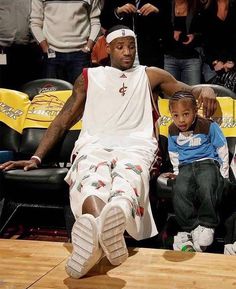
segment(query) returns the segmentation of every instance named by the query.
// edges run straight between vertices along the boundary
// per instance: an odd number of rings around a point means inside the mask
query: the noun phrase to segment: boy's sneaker
[[[126,218],[125,213],[121,207],[117,204],[112,204],[112,202],[105,205],[103,209],[99,218],[100,226],[100,230],[99,241],[102,248],[105,254],[112,265],[118,265],[122,263],[126,260],[128,256],[128,252],[124,237],[124,232],[126,228]]]
[[[200,226],[197,227],[193,230],[191,232],[192,239],[193,241],[194,247],[197,252],[201,252],[205,250],[207,248],[201,248],[199,244],[199,238]]]
[[[173,249],[176,251],[182,251],[183,247],[188,246],[194,247],[193,246],[193,244],[191,234],[187,232],[177,232],[179,233],[175,236],[174,237]]]
[[[196,250],[196,251],[201,252],[206,250],[206,248],[212,244],[214,239],[214,229],[205,227],[200,225],[194,229],[191,233],[193,241],[194,246]]]
[[[98,241],[98,235],[96,219],[92,215],[88,214],[85,214],[77,219],[72,229],[72,238],[73,250],[71,256],[69,257],[65,268],[68,275],[74,278],[80,278],[86,274],[102,257],[103,253]]]
[[[213,242],[214,238],[214,231],[216,231],[212,228],[208,228],[203,226],[198,226],[200,227],[199,232],[200,230],[199,234],[199,237],[198,242],[201,247],[203,246],[204,247],[210,246]]]
[[[224,245],[224,254],[227,255],[236,255],[236,241],[232,244],[228,244]]]

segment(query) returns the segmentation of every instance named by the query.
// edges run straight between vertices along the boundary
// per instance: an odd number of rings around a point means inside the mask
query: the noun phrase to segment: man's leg
[[[90,214],[94,216],[96,219],[99,216],[102,210],[105,205],[105,202],[104,202],[99,198],[95,196],[89,196],[84,202],[82,208],[82,214]]]
[[[181,79],[181,74],[180,70],[179,65],[180,60],[176,59],[176,58],[169,55],[164,55],[164,70],[168,71],[173,76],[178,80],[180,81]]]
[[[181,81],[189,85],[193,85],[200,84],[201,82],[201,61],[200,57],[198,58],[182,59],[181,62],[182,67],[181,76]]]
[[[148,193],[150,188],[144,184],[146,179],[149,185],[149,176],[148,178],[149,170],[139,158],[140,157],[135,155],[132,160],[132,154],[129,154],[129,158],[127,158],[127,154],[121,154],[117,153],[117,161],[113,161],[112,178],[112,184],[111,193],[108,204],[104,207],[100,217],[101,228],[100,243],[109,261],[114,265],[118,265],[124,262],[128,256],[128,252],[124,237],[124,231],[126,230],[132,237],[141,239],[140,234],[141,236],[146,228],[150,233],[151,229],[150,224],[147,224],[145,229],[143,215],[144,210],[148,207],[145,203],[149,202]]]
[[[90,65],[91,60],[90,59],[90,53],[85,53],[82,51],[78,51],[76,52],[72,52],[67,54],[67,58],[68,60],[66,69],[67,75],[67,81],[68,81],[73,84],[77,78],[82,72],[83,68],[89,67]]]
[[[98,217],[106,202],[101,200],[104,195],[104,200],[107,200],[109,195],[110,181],[111,181],[110,174],[109,161],[107,162],[99,158],[99,154],[95,157],[91,152],[91,155],[85,155],[75,160],[71,169],[72,170],[71,181],[71,200],[76,220],[72,230],[72,237],[73,251],[67,262],[66,269],[67,273],[72,277],[76,278],[80,278],[86,274],[101,258],[103,256],[103,252],[99,243],[98,237],[99,233],[99,228]],[[80,201],[80,205],[76,204]]]

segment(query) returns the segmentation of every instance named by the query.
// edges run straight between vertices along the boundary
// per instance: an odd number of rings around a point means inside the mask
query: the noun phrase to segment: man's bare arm
[[[41,159],[45,156],[47,152],[53,148],[56,143],[57,143],[67,130],[71,128],[76,122],[80,120],[83,114],[86,96],[84,85],[83,75],[80,75],[75,82],[72,94],[68,99],[62,109],[46,131],[35,153],[35,155],[39,156]]]
[[[76,122],[80,120],[83,114],[85,103],[86,98],[86,94],[83,75],[81,74],[75,82],[72,94],[68,99],[64,105],[62,109],[46,131],[34,155],[38,156],[42,160],[45,156],[54,146],[61,138],[67,130],[71,128]],[[7,170],[15,168],[25,167],[23,168],[26,170],[38,167],[37,166],[37,160],[32,159],[27,161],[10,161],[5,163],[0,166],[0,169]]]
[[[160,86],[161,89],[166,95],[171,97],[175,92],[182,90],[186,90],[190,91],[192,88],[188,85],[184,83],[177,81],[171,74],[164,70],[159,68],[154,67],[150,67],[146,69],[146,70],[151,86],[153,90],[156,86]]]
[[[214,92],[210,87],[198,88],[194,88],[182,82],[177,81],[170,73],[161,69],[155,67],[151,67],[146,69],[147,74],[152,88],[153,90],[156,86],[160,86],[160,87],[164,94],[171,97],[175,92],[180,91],[191,91],[198,101],[198,106],[203,105],[203,112],[204,116],[208,117],[212,116],[216,109],[216,96]]]

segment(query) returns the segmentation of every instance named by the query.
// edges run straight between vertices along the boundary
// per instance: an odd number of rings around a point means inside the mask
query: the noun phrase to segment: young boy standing
[[[199,116],[196,101],[193,95],[189,92],[179,91],[169,100],[169,108],[173,121],[169,128],[168,147],[170,157],[174,170],[174,174],[168,176],[172,178],[176,178],[173,188],[174,194],[173,201],[173,205],[177,221],[182,230],[175,237],[173,246],[175,250],[181,250],[184,245],[192,245],[196,251],[203,251],[208,246],[212,244],[214,237],[214,231],[219,222],[218,212],[217,208],[222,195],[224,184],[224,178],[228,178],[228,150],[226,140],[218,124],[208,119]]]

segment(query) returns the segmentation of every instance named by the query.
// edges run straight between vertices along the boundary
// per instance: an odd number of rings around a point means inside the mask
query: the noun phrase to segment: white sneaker
[[[198,226],[200,227],[199,232],[199,237],[198,242],[201,247],[203,246],[204,247],[210,246],[213,242],[214,238],[214,231],[216,231],[212,228],[208,228],[203,226]]]
[[[206,250],[206,248],[212,244],[214,239],[214,229],[212,228],[208,228],[200,225],[197,227],[191,232],[194,245],[194,246],[196,250],[197,251],[201,252]]]
[[[224,247],[224,254],[227,255],[236,255],[236,242],[232,243],[234,244],[226,244]]]
[[[197,252],[201,252],[205,250],[207,248],[201,248],[199,244],[199,236],[200,226],[197,227],[193,230],[191,232],[192,239],[194,247]]]
[[[176,251],[182,251],[185,246],[189,246],[193,247],[193,251],[194,249],[191,234],[187,232],[177,232],[179,233],[175,236],[174,237],[173,249]]]
[[[96,219],[92,215],[88,214],[85,214],[77,219],[72,229],[72,237],[73,251],[71,255],[68,259],[65,269],[68,275],[74,278],[80,278],[86,274],[102,257],[103,253],[98,241],[98,236]]]
[[[99,216],[100,222],[100,230],[99,241],[102,248],[105,254],[112,265],[118,265],[122,263],[126,260],[128,256],[128,252],[124,237],[124,232],[126,228],[126,217],[124,212],[122,208],[118,204],[114,204],[110,203],[106,204],[101,213],[100,218]]]

